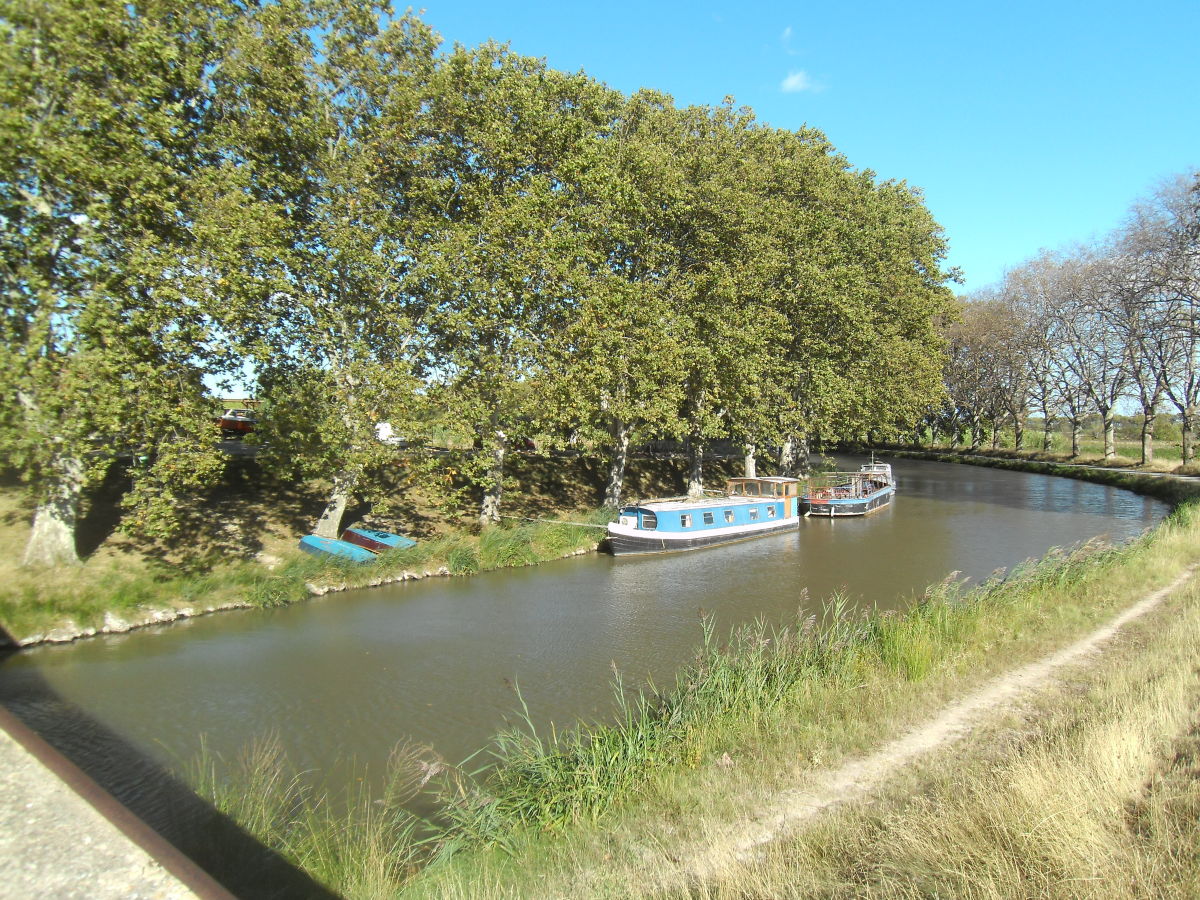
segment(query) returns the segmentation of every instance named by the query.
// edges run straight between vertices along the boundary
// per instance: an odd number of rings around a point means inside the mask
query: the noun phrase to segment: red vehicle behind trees
[[[257,423],[257,418],[254,411],[249,409],[227,409],[216,421],[224,439],[239,438],[253,431]]]

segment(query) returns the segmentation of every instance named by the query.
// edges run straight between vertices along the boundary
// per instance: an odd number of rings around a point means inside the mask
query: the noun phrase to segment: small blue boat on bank
[[[341,536],[343,541],[362,547],[375,553],[391,550],[400,550],[415,546],[416,541],[405,536],[384,531],[357,527],[345,529]]]
[[[369,564],[375,561],[376,557],[375,553],[368,549],[346,541],[312,535],[307,535],[299,540],[299,548],[304,552],[319,557],[340,559],[361,564]]]
[[[608,539],[611,552],[617,555],[685,550],[742,540],[799,527],[801,479],[780,477],[729,479],[724,494],[710,494],[700,498],[671,498],[647,501],[623,507],[620,511],[618,521],[608,525]]]

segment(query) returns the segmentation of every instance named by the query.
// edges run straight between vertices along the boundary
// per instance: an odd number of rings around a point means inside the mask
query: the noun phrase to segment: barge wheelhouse
[[[610,550],[616,555],[687,550],[745,539],[797,527],[800,519],[800,479],[765,476],[761,478],[735,478],[727,481],[724,494],[708,494],[701,498],[667,498],[641,502],[621,508],[618,521],[607,526]]]

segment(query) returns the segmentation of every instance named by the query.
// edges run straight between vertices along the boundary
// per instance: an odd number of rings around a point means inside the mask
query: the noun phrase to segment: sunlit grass
[[[479,534],[460,533],[420,543],[408,549],[383,552],[369,566],[338,558],[316,558],[293,550],[274,569],[252,561],[221,562],[204,572],[180,572],[165,565],[141,560],[104,561],[45,572],[14,568],[0,594],[0,625],[18,640],[59,628],[70,631],[104,627],[106,617],[131,618],[148,611],[240,605],[264,608],[283,606],[310,597],[310,585],[341,588],[370,586],[409,575],[441,574],[468,575],[497,568],[532,565],[595,547],[603,534],[608,511],[573,513],[572,522],[551,520],[487,528]]]
[[[1194,662],[1200,649],[1200,604],[1195,587],[1126,632],[1127,636],[1096,662],[1043,693],[1036,704],[999,722],[949,758],[943,753],[880,799],[826,816],[815,825],[777,843],[764,857],[742,865],[731,865],[686,896],[714,898],[828,896],[853,888],[855,895],[895,897],[1195,897],[1200,884],[1195,848],[1200,840],[1200,726],[1194,713],[1200,700],[1200,675]],[[659,896],[683,896],[683,891],[665,890]]]
[[[428,764],[415,749],[401,744],[393,754],[382,789],[372,789],[371,778],[352,778],[344,796],[333,796],[313,786],[311,774],[299,771],[290,763],[277,738],[269,735],[249,745],[237,760],[225,760],[205,749],[189,767],[186,776],[198,794],[269,848],[341,896],[353,898],[390,898],[417,866],[428,862],[432,854],[428,824],[406,806],[428,774]],[[219,858],[245,853],[240,841],[237,846],[204,848],[207,853]]]

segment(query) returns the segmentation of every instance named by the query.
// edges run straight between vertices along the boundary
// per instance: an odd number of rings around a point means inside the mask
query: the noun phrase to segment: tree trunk
[[[779,465],[780,475],[787,477],[795,477],[796,469],[796,442],[793,436],[789,435],[784,441],[781,446],[779,456]]]
[[[1082,421],[1077,417],[1073,416],[1070,421],[1071,427],[1071,459],[1079,457],[1082,426]]]
[[[971,440],[970,451],[975,452],[981,448],[983,440],[983,425],[979,417],[974,417],[971,422]]]
[[[25,566],[54,566],[80,563],[75,543],[75,530],[83,482],[83,465],[79,459],[58,459],[53,466],[59,478],[36,509],[32,528],[26,547],[23,562]]]
[[[687,494],[689,498],[700,498],[703,494],[703,463],[704,441],[697,436],[693,436],[689,442],[689,468]]]
[[[606,506],[615,509],[619,508],[623,491],[623,482],[627,463],[632,427],[622,420],[617,420],[612,425],[611,431],[613,442],[609,475],[604,502]]]
[[[1023,416],[1014,416],[1014,449],[1021,452],[1024,448],[1024,436],[1025,432]]]
[[[756,478],[756,445],[751,442],[745,443],[744,466],[744,477],[749,478]]]
[[[1193,441],[1192,413],[1189,410],[1181,415],[1181,463],[1187,465],[1194,456]]]
[[[998,450],[1000,446],[1000,426],[998,421],[993,421],[991,428],[991,448],[994,450]]]
[[[1106,462],[1115,459],[1116,455],[1115,442],[1115,421],[1112,409],[1102,411],[1103,432],[1104,442],[1104,459]]]
[[[1142,430],[1141,428],[1141,465],[1144,466],[1152,462],[1154,453],[1153,442],[1153,428],[1158,414],[1153,410],[1144,411]]]
[[[336,538],[340,536],[341,524],[345,511],[357,481],[357,473],[341,472],[334,476],[333,487],[324,510],[314,527],[313,534],[327,538]]]
[[[500,509],[503,491],[504,466],[507,447],[507,436],[497,428],[494,435],[495,439],[492,451],[492,463],[487,475],[481,504],[479,521],[483,525],[494,524],[500,522]]]
[[[1053,434],[1051,421],[1048,416],[1044,421],[1042,447],[1043,451],[1048,452],[1052,450],[1053,444],[1052,438]]]
[[[796,437],[794,448],[794,477],[808,478],[812,472],[810,443],[808,437]]]

